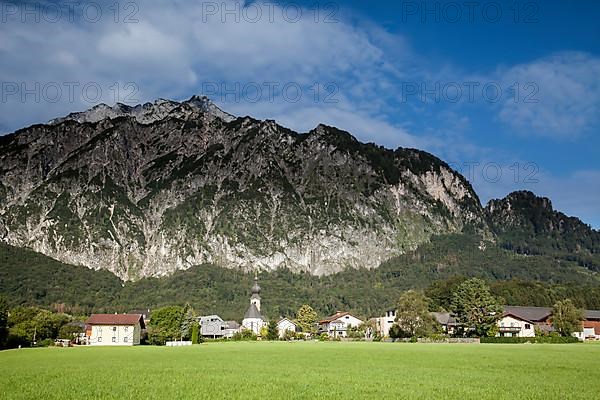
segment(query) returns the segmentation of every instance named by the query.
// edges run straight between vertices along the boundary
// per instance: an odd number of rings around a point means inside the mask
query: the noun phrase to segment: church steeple
[[[259,312],[260,310],[261,303],[261,299],[260,295],[261,289],[259,285],[258,284],[258,279],[257,275],[255,275],[254,284],[251,289],[252,293],[250,300],[250,303],[255,305],[258,310]]]

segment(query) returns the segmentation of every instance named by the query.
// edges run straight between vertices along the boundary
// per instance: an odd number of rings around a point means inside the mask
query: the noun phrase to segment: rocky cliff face
[[[348,268],[375,268],[384,260],[418,246],[436,233],[459,232],[466,228],[487,231],[484,212],[470,184],[441,160],[419,150],[400,148],[394,151],[359,142],[346,132],[322,125],[303,135],[280,126],[273,121],[234,117],[220,110],[207,99],[195,97],[182,103],[163,100],[135,107],[103,105],[0,138],[0,239],[8,244],[29,248],[65,262],[109,270],[123,279],[168,275],[176,270],[207,262],[227,267],[271,270],[284,267],[314,274],[328,274]]]

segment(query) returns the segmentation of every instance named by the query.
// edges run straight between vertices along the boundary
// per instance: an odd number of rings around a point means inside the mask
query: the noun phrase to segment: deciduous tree
[[[317,314],[311,306],[307,305],[303,305],[297,312],[296,322],[303,332],[307,333],[311,333],[311,334],[315,332],[315,323],[317,319]]]
[[[397,305],[396,324],[400,330],[401,336],[408,337],[421,337],[426,336],[433,332],[435,322],[428,310],[428,303],[426,297],[420,292],[410,290],[403,293],[399,299]]]
[[[552,323],[556,331],[562,336],[571,336],[573,333],[581,330],[581,322],[584,318],[584,314],[583,310],[576,308],[572,301],[569,299],[556,302],[553,307],[552,312]]]

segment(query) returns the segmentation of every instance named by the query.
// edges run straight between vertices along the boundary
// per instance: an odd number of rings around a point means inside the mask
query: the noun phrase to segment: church
[[[257,335],[259,335],[262,328],[267,325],[267,320],[261,313],[261,299],[260,295],[261,289],[258,283],[258,278],[256,275],[254,284],[251,289],[252,294],[250,298],[250,305],[244,316],[242,323],[242,327],[250,330]]]

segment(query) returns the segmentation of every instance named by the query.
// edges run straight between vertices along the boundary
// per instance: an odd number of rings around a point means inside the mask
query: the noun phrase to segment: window
[[[116,337],[112,337],[112,342],[115,343],[116,343]]]
[[[531,329],[531,325],[529,324],[525,324],[525,329]]]
[[[97,340],[98,342],[102,342],[102,337],[98,337]]]
[[[112,328],[113,332],[117,330],[117,327],[114,327]]]
[[[126,335],[123,339],[124,344],[125,343],[128,343],[128,338]]]
[[[126,326],[124,328],[124,332],[128,332],[128,328],[130,327]]]

